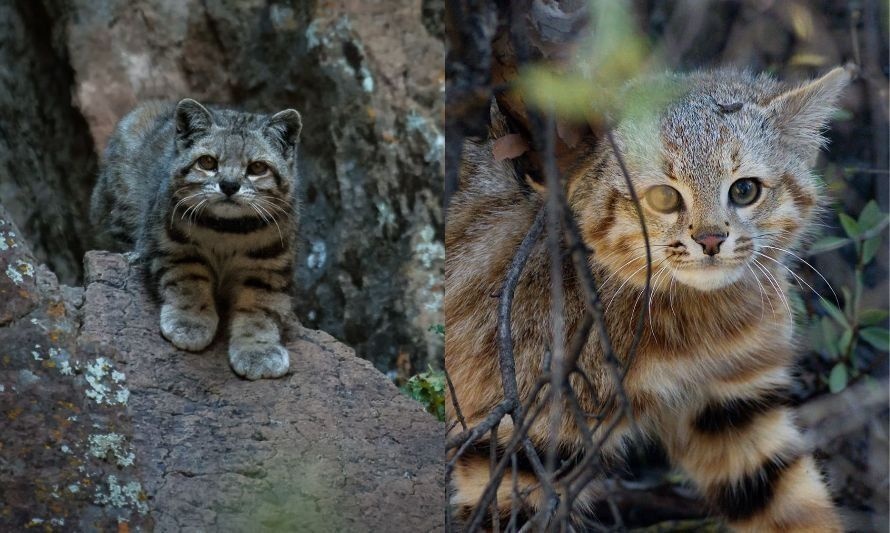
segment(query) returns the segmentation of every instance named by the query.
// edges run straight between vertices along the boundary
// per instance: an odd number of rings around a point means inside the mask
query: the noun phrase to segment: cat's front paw
[[[207,347],[212,341],[216,333],[219,319],[215,312],[197,313],[186,312],[169,305],[163,305],[161,312],[161,332],[163,336],[179,349],[191,351],[200,351]]]
[[[285,375],[289,368],[289,355],[286,349],[279,345],[265,344],[267,345],[229,346],[229,363],[236,374],[250,380],[256,380],[266,378],[276,378]]]

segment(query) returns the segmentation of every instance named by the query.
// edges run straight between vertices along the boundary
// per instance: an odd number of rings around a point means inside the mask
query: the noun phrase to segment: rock
[[[227,366],[224,339],[199,354],[180,352],[159,336],[156,305],[149,300],[137,273],[124,256],[93,251],[86,256],[86,286],[82,292],[60,287],[49,270],[37,267],[25,306],[3,297],[0,316],[13,316],[0,327],[0,451],[0,530],[19,530],[30,525],[50,530],[177,530],[435,531],[443,528],[442,426],[398,390],[369,363],[324,332],[300,328],[289,347],[292,373],[282,379],[251,382],[238,379]],[[30,259],[24,246],[0,250],[0,264]],[[14,226],[4,224],[2,232],[16,231]]]
[[[89,249],[89,230],[87,212],[91,188],[97,168],[94,147],[86,122],[71,100],[73,76],[64,42],[52,37],[62,29],[41,2],[0,2],[0,138],[0,199],[27,238],[39,262],[46,264],[66,282],[73,283],[77,280],[84,251]]]
[[[400,353],[408,353],[417,368],[442,360],[442,338],[428,328],[442,322],[441,284],[444,256],[441,203],[443,138],[441,130],[444,49],[440,28],[431,22],[443,4],[438,0],[390,2],[351,0],[299,4],[230,0],[72,0],[39,0],[2,8],[12,22],[0,28],[0,54],[16,51],[0,74],[17,83],[15,92],[0,94],[0,111],[16,113],[26,138],[7,147],[0,134],[0,167],[11,171],[0,171],[0,191],[16,200],[16,217],[39,253],[69,285],[79,280],[81,252],[90,248],[86,211],[95,171],[95,161],[116,121],[138,102],[150,99],[174,100],[184,96],[266,112],[295,106],[304,119],[302,159],[302,242],[298,274],[298,314],[305,325],[326,330],[381,368],[392,368]],[[33,147],[52,141],[48,162]],[[62,179],[70,168],[75,170],[67,182]]]

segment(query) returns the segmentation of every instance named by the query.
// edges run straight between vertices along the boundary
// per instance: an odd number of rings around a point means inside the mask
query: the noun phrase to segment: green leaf
[[[839,324],[845,327],[850,327],[844,313],[833,304],[821,298],[820,303],[827,313]]]
[[[851,342],[853,337],[853,333],[852,329],[846,328],[842,334],[838,343],[838,348],[840,353],[846,353],[849,346]]]
[[[859,324],[862,326],[871,326],[879,324],[887,320],[890,315],[887,310],[877,309],[869,309],[861,312],[859,319]]]
[[[856,310],[858,310],[861,300],[864,287],[863,280],[862,271],[858,268],[854,273],[854,294],[851,305],[846,308],[847,316],[853,317],[857,316]]]
[[[848,243],[852,242],[849,238],[833,236],[827,236],[819,239],[810,247],[809,254],[813,255],[836,249]]]
[[[885,215],[880,210],[876,201],[874,200],[870,200],[860,213],[857,224],[861,231],[863,232],[868,230],[880,223],[884,219]]]
[[[890,330],[882,327],[872,326],[863,329],[859,331],[859,336],[875,348],[882,351],[890,351]]]
[[[445,332],[445,328],[444,324],[438,323],[430,326],[429,325],[428,331],[432,332],[438,334],[436,335],[444,336]]]
[[[882,236],[880,234],[864,241],[862,251],[862,264],[867,266],[875,256],[880,246],[882,240]]]
[[[836,342],[835,341],[837,337],[836,327],[829,317],[823,317],[820,323],[820,327],[822,335],[822,347],[831,360],[837,359],[839,355]]]
[[[853,218],[848,215],[844,213],[839,213],[839,218],[841,225],[848,236],[855,239],[861,232],[858,223]]]
[[[846,366],[842,362],[838,362],[831,371],[829,377],[829,388],[832,393],[837,393],[842,391],[847,386],[848,375]]]
[[[852,310],[855,306],[855,301],[850,291],[847,287],[842,287],[841,291],[843,298],[843,310],[845,317],[849,316],[853,316]]]

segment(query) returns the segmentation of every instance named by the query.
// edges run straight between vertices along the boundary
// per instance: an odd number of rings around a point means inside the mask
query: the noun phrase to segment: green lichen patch
[[[31,264],[21,260],[16,260],[14,264],[7,265],[6,275],[12,280],[14,284],[19,285],[23,284],[26,276],[34,278],[35,274],[35,268]]]
[[[127,447],[124,436],[116,433],[90,435],[88,439],[88,453],[94,457],[109,461],[114,460],[117,465],[121,467],[131,466],[134,462],[135,456]]]
[[[107,479],[107,492],[100,488],[97,491],[94,498],[94,502],[98,505],[104,505],[122,509],[132,509],[142,515],[148,514],[148,507],[145,501],[147,498],[139,482],[133,481],[121,485],[115,475],[109,475]]]
[[[128,402],[130,391],[121,384],[125,381],[125,375],[115,370],[110,361],[103,357],[98,358],[87,364],[85,375],[89,388],[86,392],[87,397],[99,404],[115,405],[116,404],[124,405]]]

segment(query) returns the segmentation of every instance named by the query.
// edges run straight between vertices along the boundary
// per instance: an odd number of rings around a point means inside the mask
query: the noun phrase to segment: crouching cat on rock
[[[297,147],[302,126],[299,113],[291,108],[269,116],[205,107],[190,98],[176,103],[147,103],[136,108],[121,120],[108,144],[98,182],[92,196],[91,217],[103,248],[120,251],[135,249],[143,265],[150,290],[160,302],[160,333],[180,350],[201,351],[213,341],[220,324],[220,311],[225,308],[229,323],[228,359],[235,373],[250,380],[283,376],[289,369],[289,354],[282,344],[282,329],[293,319],[292,286],[297,226]]]

